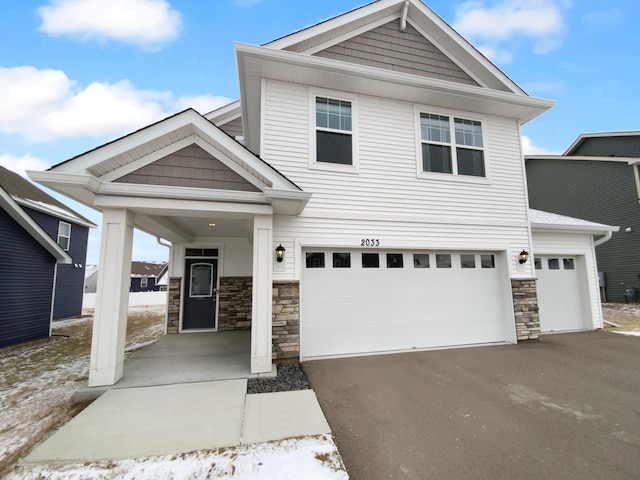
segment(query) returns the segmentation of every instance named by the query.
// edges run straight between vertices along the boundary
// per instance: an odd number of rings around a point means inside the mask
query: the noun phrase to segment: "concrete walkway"
[[[88,462],[186,453],[197,450],[215,449],[302,436],[317,435],[331,432],[313,390],[246,395],[247,379],[232,380],[133,388],[113,389],[104,394],[46,441],[34,449],[22,464],[46,464]]]

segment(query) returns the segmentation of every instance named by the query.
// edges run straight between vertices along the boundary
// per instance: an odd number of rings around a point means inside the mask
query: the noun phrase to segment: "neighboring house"
[[[131,275],[130,292],[145,292],[160,291],[161,289],[158,281],[163,274],[167,271],[168,264],[165,262],[149,262],[133,261],[131,265]]]
[[[519,127],[553,106],[552,102],[531,97],[419,0],[381,0],[261,46],[235,43],[241,99],[237,102],[203,116],[189,109],[53,167],[48,172],[29,172],[32,178],[103,212],[101,264],[111,266],[100,271],[89,385],[112,385],[122,377],[127,297],[134,227],[170,241],[167,333],[251,329],[251,373],[271,372],[273,361],[291,357],[316,358],[537,339],[541,330],[533,258],[544,255],[551,267],[540,283],[571,283],[572,293],[561,306],[547,301],[545,330],[595,329],[602,326],[592,235],[605,235],[612,227],[529,210]],[[564,323],[565,307],[581,309],[582,314]],[[539,287],[541,309],[550,290]]]
[[[85,259],[89,228],[95,225],[15,173],[0,166],[0,242],[4,254],[0,264],[0,311],[0,347],[49,336],[51,320],[81,315]]]
[[[131,266],[130,283],[129,292],[166,291],[167,284],[166,277],[167,279],[168,264],[165,262],[150,262],[132,261]],[[88,265],[86,271],[84,290],[85,293],[96,293],[97,289],[98,265]]]
[[[526,163],[530,204],[534,208],[585,219],[595,222],[617,225],[621,227],[611,240],[596,247],[598,268],[602,275],[607,301],[621,302],[638,300],[640,280],[640,243],[637,237],[640,233],[640,131],[581,134],[563,155],[526,156]]]

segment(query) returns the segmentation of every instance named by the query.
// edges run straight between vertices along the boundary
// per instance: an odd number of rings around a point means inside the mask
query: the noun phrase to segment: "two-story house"
[[[539,253],[551,267],[550,272],[568,279],[578,296],[566,300],[580,311],[578,323],[562,329],[594,329],[602,325],[592,238],[612,230],[606,226],[528,210],[520,127],[553,106],[551,101],[531,97],[419,0],[380,0],[261,46],[235,43],[241,100],[203,116],[190,109],[57,165],[46,172],[29,172],[32,178],[103,212],[101,263],[110,267],[100,270],[89,383],[93,386],[114,384],[122,377],[133,228],[138,228],[172,242],[169,264],[167,333],[251,328],[251,373],[271,372],[273,360],[290,357],[315,358],[537,339],[540,332],[534,258]],[[548,330],[555,329],[554,303],[547,303]]]
[[[552,155],[526,156],[526,164],[530,202],[532,207],[556,213],[578,217],[597,222],[621,226],[620,232],[614,234],[612,240],[596,247],[596,251],[602,286],[607,300],[617,302],[634,302],[640,299],[640,251],[636,237],[640,231],[640,131],[623,132],[607,132],[583,134],[578,137],[563,155]]]
[[[97,226],[15,173],[0,166],[0,246],[4,254],[0,264],[0,347],[49,336],[51,320],[72,317],[81,315],[85,263],[89,228]]]

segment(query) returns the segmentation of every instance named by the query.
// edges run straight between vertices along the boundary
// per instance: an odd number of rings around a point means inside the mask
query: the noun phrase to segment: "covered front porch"
[[[273,269],[277,262],[273,236],[273,215],[298,215],[311,197],[192,109],[179,114],[56,166],[46,172],[29,172],[34,180],[101,211],[103,215],[99,267],[90,366],[89,387],[128,384],[123,375],[136,364],[141,371],[159,371],[160,357],[132,358],[131,367],[125,365],[125,341],[134,228],[155,236],[170,249],[166,334],[217,335],[223,340],[225,330],[247,330],[243,338],[248,338],[248,350],[242,350],[234,357],[244,374],[269,374],[273,371],[272,308],[274,296]],[[173,355],[183,362],[183,368],[167,366],[177,382],[188,381],[194,373],[188,365],[216,358],[214,345],[203,339],[198,348],[208,352],[204,357]],[[169,351],[191,342],[167,338],[154,349]],[[213,342],[224,351],[226,347],[220,342]],[[281,288],[286,294],[291,288]],[[199,344],[195,336],[191,343]]]

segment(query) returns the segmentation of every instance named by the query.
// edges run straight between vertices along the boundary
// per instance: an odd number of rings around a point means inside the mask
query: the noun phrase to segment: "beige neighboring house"
[[[170,242],[166,334],[244,329],[251,330],[250,373],[271,372],[273,363],[287,358],[314,359],[479,344],[512,344],[540,336],[539,308],[551,330],[596,329],[602,325],[593,242],[611,231],[612,227],[529,211],[520,128],[553,106],[553,101],[531,97],[420,0],[380,0],[263,45],[234,44],[241,99],[206,115],[186,110],[40,172],[30,172],[31,178],[103,213],[101,254],[98,287],[89,381],[90,386],[113,385],[122,377],[133,232],[137,228]],[[582,323],[566,326],[561,320],[564,310],[553,303],[543,312],[544,295],[567,280],[572,285],[566,305],[581,305]],[[534,264],[539,256],[552,266],[539,276]]]

